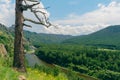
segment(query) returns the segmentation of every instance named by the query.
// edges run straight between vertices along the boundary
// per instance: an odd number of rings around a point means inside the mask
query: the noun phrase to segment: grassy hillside
[[[41,67],[41,69],[35,68],[31,68],[27,67],[27,73],[23,73],[25,74],[16,71],[16,70],[12,68],[13,60],[13,47],[14,39],[12,35],[14,33],[10,33],[9,29],[5,26],[1,24],[0,25],[0,44],[6,45],[5,46],[6,50],[7,48],[8,55],[5,57],[0,56],[0,80],[17,80],[21,77],[25,77],[26,79],[27,80],[68,80],[67,75],[61,72],[57,72],[53,69],[55,68]]]
[[[120,48],[120,25],[116,25],[114,26],[110,26],[106,28],[91,34],[83,36],[77,36],[71,39],[70,39],[63,41],[63,43],[74,44],[90,45],[99,46],[113,48]]]
[[[14,36],[13,38],[14,34],[14,30],[10,28],[10,29],[5,26],[1,24],[0,29],[0,43],[4,45],[8,52],[8,56],[6,57],[0,57],[0,80],[18,80],[20,76],[24,77],[28,80],[74,80],[72,79],[77,80],[79,78],[79,80],[82,80],[73,73],[71,71],[69,74],[63,73],[65,72],[58,69],[52,67],[44,66],[36,66],[33,68],[31,68],[27,67],[27,73],[23,74],[24,73],[20,73],[13,69],[12,67],[13,61],[12,63],[13,59],[13,50]],[[64,37],[66,36],[59,35],[58,37],[57,39],[57,35],[52,35],[49,37],[49,35],[45,34],[41,34],[46,36],[40,36],[38,35],[40,34],[35,33],[35,34],[31,32],[27,31],[25,31],[25,33],[29,32],[27,33],[31,34],[27,36],[33,35],[29,38],[32,39],[34,42],[34,37],[36,40],[37,38],[36,43],[38,39],[39,40],[42,37],[44,41],[44,37],[45,37],[45,40],[47,35],[50,39],[49,40],[54,38],[55,39],[55,42],[54,41],[53,39],[53,43],[60,43],[58,42],[60,41],[56,41],[59,37],[60,40],[64,40]],[[28,66],[27,63],[26,61],[26,66]],[[46,40],[45,42],[43,41],[43,43],[46,43]],[[41,37],[39,38],[37,37]],[[26,40],[25,38],[24,40]],[[47,42],[49,42],[48,40]],[[51,41],[50,43],[52,43]],[[26,44],[26,41],[25,42]],[[38,42],[39,44],[39,41]],[[12,54],[9,54],[10,53]]]
[[[54,75],[50,73],[48,74],[47,72],[38,70],[39,69],[31,68],[27,68],[27,73],[22,73],[18,72],[12,68],[11,69],[12,62],[9,60],[12,60],[8,57],[5,58],[1,57],[0,58],[0,80],[18,80],[21,76],[26,78],[26,80],[68,80],[66,75],[63,73],[59,73],[58,75]],[[51,68],[51,72],[54,72],[52,70]],[[46,69],[45,67],[44,69]]]

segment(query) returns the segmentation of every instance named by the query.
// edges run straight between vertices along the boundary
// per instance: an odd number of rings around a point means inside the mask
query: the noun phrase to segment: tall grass
[[[68,80],[66,76],[65,75],[61,73],[57,76],[54,76],[50,74],[44,73],[46,72],[41,72],[37,69],[34,69],[28,68],[27,79],[28,80]]]
[[[18,80],[18,77],[19,73],[11,68],[12,64],[12,58],[7,56],[5,57],[1,57],[0,55],[0,80]]]
[[[45,73],[47,72],[41,71],[40,70],[33,68],[35,69],[31,68],[27,68],[27,73],[23,73],[25,74],[18,72],[11,67],[12,65],[12,58],[8,57],[0,57],[0,80],[20,80],[18,79],[20,75],[22,75],[26,77],[26,80],[68,80],[65,74],[61,73],[59,73],[59,74],[55,76],[51,74]]]

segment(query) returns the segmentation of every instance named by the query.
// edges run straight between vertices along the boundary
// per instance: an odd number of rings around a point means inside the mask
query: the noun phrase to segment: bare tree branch
[[[26,1],[34,2],[38,2],[38,0],[28,0]]]
[[[31,8],[34,9],[39,9],[37,8],[42,9],[44,9],[42,10],[47,9],[51,7],[42,8],[38,7],[36,8]]]
[[[48,25],[41,22],[35,21],[31,19],[25,18],[24,17],[24,21],[27,21],[35,24],[39,24],[47,27],[47,29],[50,25],[51,24]]]
[[[27,8],[32,8],[32,7],[37,5],[41,3],[38,2],[37,3],[30,5],[25,5],[29,7]]]
[[[23,5],[21,6],[23,11],[24,10],[30,9],[35,6],[39,4],[39,2],[31,5]]]
[[[39,8],[33,8],[34,6],[40,4],[38,1],[34,0],[27,0],[28,1],[32,1],[30,2],[34,1],[38,2],[36,4],[28,5],[26,1],[26,0],[24,0],[24,1],[28,10],[29,8],[33,14],[34,12],[35,17],[39,20],[37,21],[35,21],[31,19],[24,18],[25,21],[27,21],[31,22],[35,24],[39,24],[47,27],[47,28],[52,25],[48,20],[48,19],[45,12],[44,12],[40,10],[37,10],[42,8],[37,7]],[[39,13],[44,17],[39,17],[37,13]]]
[[[23,27],[24,26],[32,28],[32,26],[30,25],[26,25],[28,24],[23,23]]]
[[[53,25],[48,21],[48,19],[45,14],[47,14],[45,12],[33,10],[31,8],[31,12],[33,12],[37,19],[41,22],[41,21],[45,22],[44,25],[45,23],[48,24],[49,26]],[[45,17],[43,17],[45,21],[43,21],[41,17],[40,19],[37,14],[39,12]]]

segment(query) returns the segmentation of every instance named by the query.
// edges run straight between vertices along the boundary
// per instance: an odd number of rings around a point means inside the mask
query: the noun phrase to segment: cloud
[[[0,12],[0,23],[2,23],[8,26],[12,25],[13,23],[14,25],[15,19],[15,3],[12,2],[12,0],[0,0],[0,9],[1,7]],[[39,8],[37,10],[41,11],[45,13],[46,17],[49,17],[50,13],[47,12],[44,8],[43,4],[41,3],[38,5],[34,6],[34,8]],[[32,14],[29,10],[24,12],[24,16],[29,18],[33,19],[37,20],[36,19],[33,13]],[[32,2],[32,3],[29,1],[27,1],[27,4],[31,4],[30,5],[35,3],[37,2]],[[41,17],[43,17],[43,15],[39,14],[37,14]]]
[[[76,35],[80,34],[79,35],[91,33],[106,27],[106,26],[111,25],[115,25],[120,24],[120,2],[117,2],[113,1],[108,5],[106,7],[106,5],[99,3],[98,5],[98,9],[84,14],[82,15],[70,14],[70,16],[69,14],[67,18],[63,20],[58,20],[54,22],[62,25],[64,26],[61,26],[65,28],[62,28],[66,30],[70,33],[72,33],[72,35]],[[71,27],[74,31],[71,32],[71,31],[72,30],[68,31],[70,27],[71,30]],[[69,28],[65,26],[65,25],[69,25]],[[76,31],[75,32],[75,33],[72,32]],[[64,35],[64,30],[63,33]]]
[[[103,25],[105,24],[101,25],[98,24],[99,25],[95,24],[97,25],[84,25],[78,26],[74,25],[76,26],[72,25],[74,26],[68,25],[63,25],[65,26],[61,25],[58,25],[57,28],[53,26],[54,27],[46,28],[45,29],[46,34],[47,33],[58,34],[71,35],[75,36],[78,35],[83,35],[90,34],[91,33],[99,30],[106,27],[107,26],[109,25]]]
[[[44,4],[43,6],[42,2],[38,5],[33,6],[33,8],[34,8],[38,11],[43,11],[41,12],[45,13],[46,17],[49,17],[50,15],[51,14],[44,9]],[[27,4],[31,5],[37,3],[35,2],[26,1]],[[44,15],[41,14],[38,14],[40,17]],[[26,15],[32,12],[28,11],[30,12],[26,14],[27,13],[23,14]],[[25,4],[24,1],[23,4]],[[31,16],[26,16],[29,17]],[[27,10],[26,12],[28,12]],[[33,17],[32,16],[32,18],[33,18]]]
[[[99,8],[98,9],[91,12],[86,13],[86,14],[78,16],[80,15],[77,15],[71,14],[67,17],[68,18],[64,20],[60,20],[56,21],[56,23],[63,24],[74,24],[72,23],[80,25],[78,24],[120,24],[119,20],[120,22],[120,14],[119,16],[120,10],[120,3],[115,2],[111,2],[108,6],[106,6],[102,4],[98,4]]]
[[[0,9],[1,7],[0,12],[0,23],[2,23],[8,26],[9,26],[14,23],[14,16],[15,18],[14,14],[15,10],[14,12],[15,7],[14,9],[14,3],[11,2],[11,0],[1,0],[0,3]]]
[[[30,24],[35,27],[31,28],[27,28],[27,30],[33,31],[41,33],[49,33],[58,34],[75,35],[82,35],[91,33],[106,27],[109,25],[113,25],[120,24],[120,14],[119,16],[120,10],[120,2],[118,1],[119,2],[115,1],[112,1],[112,2],[107,5],[106,5],[99,3],[98,5],[98,9],[94,10],[90,12],[88,12],[82,15],[77,15],[73,13],[69,14],[65,19],[53,21],[55,23],[53,24],[58,24],[57,29],[56,27],[52,27],[48,28],[42,27],[40,25]],[[0,5],[0,23],[4,23],[5,25],[9,26],[13,24],[14,24],[14,18],[15,16],[14,17],[15,10],[14,12],[15,6],[14,8],[15,4],[10,0],[1,0]],[[29,12],[24,12],[25,16],[34,19],[32,20],[36,20],[33,14]],[[48,17],[49,17],[50,13],[49,13],[45,11],[46,12]],[[43,4],[42,4],[39,6],[44,8]]]

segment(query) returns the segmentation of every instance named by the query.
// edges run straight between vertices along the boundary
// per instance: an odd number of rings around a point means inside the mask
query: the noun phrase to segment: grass
[[[36,69],[34,69],[28,68],[27,80],[68,80],[66,76],[65,75],[61,73],[57,76],[53,76],[49,74],[47,74],[43,72],[41,72]]]
[[[0,80],[18,80],[18,77],[20,73],[19,73],[11,68],[9,67],[5,67],[0,65]]]
[[[10,68],[11,64],[11,61],[7,58],[8,59],[1,57],[0,58],[0,80],[20,80],[18,79],[20,75],[25,76],[26,80],[68,80],[66,75],[63,73],[59,73],[59,75],[55,76],[54,76],[50,74],[48,74],[44,72],[37,70],[39,69],[27,68],[27,73],[22,73],[18,72],[11,67]]]

